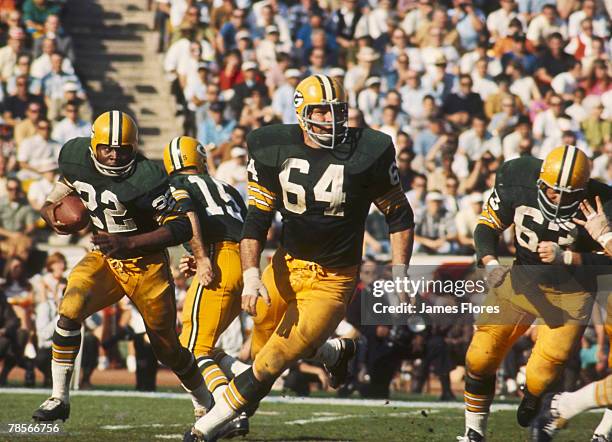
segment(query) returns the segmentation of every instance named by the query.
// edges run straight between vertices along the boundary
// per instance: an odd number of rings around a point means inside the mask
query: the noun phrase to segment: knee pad
[[[563,368],[563,363],[553,359],[549,359],[535,352],[533,352],[527,364],[526,371],[526,385],[529,392],[535,396],[541,396],[547,389],[557,378]]]
[[[488,376],[495,375],[498,368],[506,353],[507,345],[498,342],[495,336],[486,332],[476,332],[473,337],[466,355],[466,369],[475,376],[481,378]]]
[[[83,311],[85,303],[85,296],[79,291],[75,289],[69,289],[66,293],[60,304],[59,309],[60,319],[72,321],[71,323],[66,323],[66,327],[62,326],[62,328],[69,329],[74,329],[74,323],[79,325],[75,328],[80,328],[82,320]]]

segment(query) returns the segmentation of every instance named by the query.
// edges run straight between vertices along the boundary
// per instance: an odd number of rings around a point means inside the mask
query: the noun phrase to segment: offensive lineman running
[[[300,125],[272,125],[254,131],[248,136],[249,159],[249,208],[241,242],[241,253],[244,283],[242,309],[254,316],[253,365],[231,381],[223,397],[185,436],[185,441],[214,440],[220,427],[247,407],[255,404],[268,394],[275,379],[292,363],[301,358],[317,358],[333,369],[344,353],[343,341],[325,342],[342,318],[355,286],[362,248],[365,221],[371,202],[375,203],[385,216],[389,227],[393,252],[394,276],[404,276],[411,255],[413,238],[413,213],[400,187],[394,147],[388,135],[370,129],[348,128],[345,92],[337,81],[322,75],[312,75],[303,80],[296,88],[293,101]],[[284,219],[281,245],[261,277],[259,270],[260,253],[275,210],[279,210]]]

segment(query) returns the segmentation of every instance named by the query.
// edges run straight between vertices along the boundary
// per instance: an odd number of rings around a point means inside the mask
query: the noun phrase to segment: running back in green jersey
[[[246,206],[239,192],[230,185],[205,174],[187,174],[175,173],[170,178],[173,197],[177,200],[183,211],[188,212],[192,211],[197,214],[205,244],[211,244],[222,241],[228,241],[239,242],[246,212]]]
[[[136,164],[132,173],[128,176],[112,177],[101,174],[95,168],[91,159],[90,138],[81,137],[70,140],[62,147],[59,157],[59,168],[63,180],[76,190],[89,212],[95,230],[116,234],[133,235],[153,231],[165,222],[169,216],[175,216],[176,204],[171,195],[168,178],[160,166],[139,154],[136,157]]]

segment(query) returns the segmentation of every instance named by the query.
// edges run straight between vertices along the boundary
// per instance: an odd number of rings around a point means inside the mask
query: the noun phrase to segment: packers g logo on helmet
[[[207,173],[207,166],[206,162],[207,156],[205,148],[201,145],[197,139],[186,136],[181,136],[173,138],[165,147],[163,154],[163,162],[166,171],[169,175],[180,170],[188,168],[194,168],[200,173]]]
[[[133,119],[126,113],[116,110],[112,110],[101,114],[97,117],[92,126],[91,140],[90,144],[91,156],[95,167],[101,173],[108,176],[121,176],[130,173],[134,167],[138,141],[138,129]],[[119,149],[127,149],[131,150],[131,159],[127,164],[119,166],[108,166],[101,163],[98,159],[98,146],[103,145]]]
[[[590,164],[586,154],[575,146],[565,145],[554,148],[546,157],[541,168],[538,181],[538,204],[541,212],[547,220],[558,223],[570,221],[577,211],[590,176]],[[559,199],[557,203],[550,200],[546,195],[547,187],[559,193]]]
[[[348,133],[348,105],[344,88],[336,79],[323,75],[311,75],[303,80],[297,85],[294,95],[294,105],[300,126],[310,140],[320,147],[325,148],[332,148],[336,145],[345,141]],[[329,122],[323,121],[316,121],[311,118],[313,108],[319,106],[325,106],[329,108],[333,119]],[[312,130],[315,126],[320,130]]]

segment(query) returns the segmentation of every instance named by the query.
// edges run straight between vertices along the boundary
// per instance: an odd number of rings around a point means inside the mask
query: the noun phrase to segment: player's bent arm
[[[193,255],[197,263],[201,263],[205,261],[209,258],[207,253],[203,245],[203,238],[202,234],[199,220],[197,214],[193,211],[186,212],[192,228],[193,235],[189,243],[191,247]]]
[[[497,248],[501,232],[493,228],[486,224],[479,222],[474,231],[474,243],[478,262],[481,262],[485,265],[498,265],[497,259],[498,253]]]
[[[161,249],[182,244],[188,241],[192,238],[192,233],[191,224],[188,218],[182,214],[168,219],[164,223],[164,224],[154,231],[137,235],[130,237],[135,243],[134,248],[144,247],[151,248],[157,248]]]
[[[48,195],[43,205],[40,210],[40,215],[45,221],[56,233],[65,234],[58,228],[57,221],[54,216],[54,208],[56,203],[75,191],[73,187],[68,184],[62,177],[61,179],[55,183],[51,191]]]

